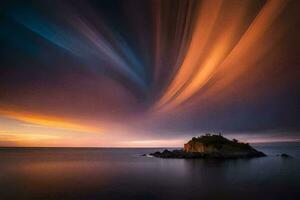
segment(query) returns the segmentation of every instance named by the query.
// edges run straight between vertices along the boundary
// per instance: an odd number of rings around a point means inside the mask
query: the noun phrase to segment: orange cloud
[[[40,126],[48,128],[64,129],[73,131],[88,132],[98,132],[101,131],[97,128],[87,126],[75,123],[70,121],[71,120],[55,117],[38,115],[21,112],[9,111],[0,111],[0,116],[13,119]]]
[[[59,136],[55,135],[36,134],[25,133],[21,133],[13,131],[0,131],[0,141],[18,142],[37,141],[44,140],[48,140],[60,138]]]
[[[199,14],[195,27],[190,46],[186,56],[180,68],[164,94],[155,106],[156,110],[170,110],[187,101],[206,86],[212,79],[216,80],[218,75],[218,81],[211,85],[209,90],[204,92],[211,95],[221,91],[244,73],[258,62],[262,55],[269,50],[278,38],[278,34],[270,35],[271,40],[266,40],[264,45],[260,44],[261,39],[282,11],[286,2],[283,0],[269,1],[262,7],[257,15],[244,33],[240,32],[245,25],[246,12],[250,1],[244,1],[239,4],[228,9],[229,12],[224,16],[219,16],[222,11],[222,0],[218,1],[207,1],[200,7]],[[277,28],[276,33],[281,33]]]

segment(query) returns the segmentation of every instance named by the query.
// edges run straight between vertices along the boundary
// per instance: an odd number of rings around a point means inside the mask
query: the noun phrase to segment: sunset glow
[[[300,22],[295,1],[277,0],[264,1],[256,0],[232,1],[218,0],[208,1],[121,1],[115,7],[106,2],[100,5],[81,1],[72,3],[65,2],[28,4],[24,3],[5,5],[1,14],[1,27],[0,42],[1,46],[0,93],[0,146],[92,146],[137,147],[178,146],[189,137],[207,132],[222,133],[245,141],[258,142],[299,141],[299,112],[299,41],[297,32],[300,26]]]

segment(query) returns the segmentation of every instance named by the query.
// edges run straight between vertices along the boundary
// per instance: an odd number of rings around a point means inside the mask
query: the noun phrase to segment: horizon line
[[[137,146],[130,146],[132,147],[126,146],[0,146],[0,148],[108,148],[129,148],[183,148],[181,147],[177,146],[171,147],[173,146],[159,146],[155,147],[143,146],[145,147]],[[284,143],[300,143],[300,141],[272,141],[268,142],[258,142],[248,143],[251,144],[267,144]]]

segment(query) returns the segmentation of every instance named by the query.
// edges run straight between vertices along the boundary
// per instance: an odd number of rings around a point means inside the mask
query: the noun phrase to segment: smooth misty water
[[[12,149],[0,149],[0,199],[120,199],[201,199],[300,199],[300,144],[288,144],[255,146],[269,155],[269,157],[244,160],[228,160],[224,161],[208,160],[161,159],[138,156],[144,153],[149,153],[160,149],[104,149],[100,148],[90,149],[28,149],[24,148]],[[285,152],[295,157],[292,159],[283,159],[274,155]]]

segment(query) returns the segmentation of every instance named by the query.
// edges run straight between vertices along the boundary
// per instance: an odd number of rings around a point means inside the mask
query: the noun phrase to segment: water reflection
[[[6,150],[0,149],[0,189],[1,199],[185,199],[206,198],[227,199],[238,198],[249,199],[267,197],[278,199],[284,196],[293,198],[299,194],[298,189],[300,185],[299,158],[297,157],[291,161],[287,162],[275,157],[253,159],[220,161],[216,160],[199,160],[165,159],[142,157],[137,155],[154,151],[154,149],[38,149],[14,149]]]

